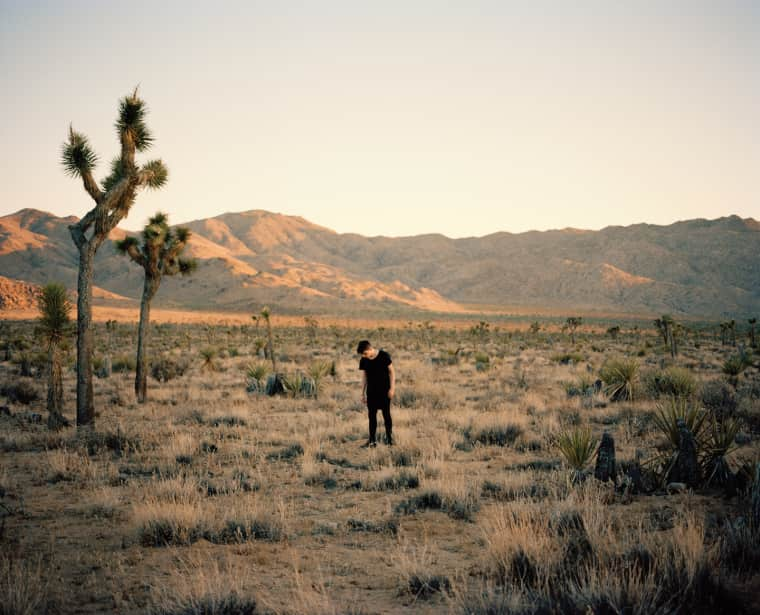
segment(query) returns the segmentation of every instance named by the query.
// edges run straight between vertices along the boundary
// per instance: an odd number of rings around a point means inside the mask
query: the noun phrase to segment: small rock
[[[2,405],[4,406],[0,406],[0,416],[11,416],[10,408],[6,405]]]
[[[688,487],[685,483],[681,482],[671,482],[667,484],[666,489],[667,493],[685,493],[688,491]]]

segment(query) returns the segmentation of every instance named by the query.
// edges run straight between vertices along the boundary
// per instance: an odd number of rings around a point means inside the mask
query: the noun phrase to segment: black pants
[[[367,406],[368,406],[369,428],[369,442],[376,442],[377,420],[377,411],[381,409],[385,428],[386,436],[389,442],[392,440],[392,420],[390,412],[390,399],[386,398],[384,399],[368,399]]]

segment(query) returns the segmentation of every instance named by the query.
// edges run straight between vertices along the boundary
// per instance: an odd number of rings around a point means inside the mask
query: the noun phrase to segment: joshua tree
[[[665,344],[669,349],[673,358],[677,356],[678,351],[677,347],[676,330],[679,326],[670,315],[666,314],[659,319],[654,320],[654,324],[662,336]]]
[[[47,400],[47,408],[49,412],[48,425],[50,429],[56,430],[69,424],[62,414],[63,402],[63,392],[60,347],[66,336],[70,332],[70,314],[72,307],[63,284],[51,283],[43,287],[37,298],[37,302],[39,313],[38,329],[47,347],[48,355],[46,368],[48,385]]]
[[[267,341],[268,353],[272,363],[272,372],[275,376],[277,374],[276,357],[275,357],[273,337],[270,317],[271,315],[269,307],[264,307],[261,312],[261,316],[264,320],[266,324],[268,343]]]
[[[163,276],[170,276],[178,274],[188,274],[196,268],[196,261],[179,257],[190,237],[189,229],[182,227],[171,230],[168,224],[168,215],[158,212],[149,221],[142,232],[142,245],[133,235],[116,242],[116,249],[129,256],[131,260],[143,268],[145,274],[139,321],[136,366],[135,391],[138,403],[145,403],[147,393],[147,376],[146,351],[148,342],[151,302],[158,290]]]
[[[750,346],[753,348],[757,348],[755,330],[757,319],[754,317],[747,319],[750,326],[749,336],[750,338]]]
[[[93,347],[92,308],[93,259],[98,249],[118,223],[128,214],[139,189],[146,188],[158,189],[165,184],[168,176],[167,168],[161,160],[152,160],[141,166],[136,163],[135,153],[148,149],[154,140],[145,123],[146,107],[136,91],[120,100],[118,116],[115,125],[121,145],[120,155],[112,161],[110,173],[99,185],[93,174],[97,158],[86,137],[70,128],[68,141],[63,144],[62,163],[68,175],[81,178],[86,191],[96,204],[79,222],[68,227],[79,254],[77,314],[77,426],[91,425],[94,421],[94,407],[92,377],[92,351]]]
[[[571,342],[574,346],[575,342],[575,332],[577,328],[582,322],[582,317],[569,317],[566,321],[565,326],[570,332]]]

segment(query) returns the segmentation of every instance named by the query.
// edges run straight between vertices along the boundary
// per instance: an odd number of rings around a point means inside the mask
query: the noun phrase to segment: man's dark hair
[[[371,343],[367,340],[361,340],[358,345],[357,348],[357,354],[361,354],[366,350],[371,347]]]

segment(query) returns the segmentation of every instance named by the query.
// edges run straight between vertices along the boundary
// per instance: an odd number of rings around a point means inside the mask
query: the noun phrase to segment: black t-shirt
[[[390,386],[390,375],[388,369],[392,362],[390,355],[385,351],[380,349],[374,359],[370,359],[363,357],[360,359],[359,369],[365,371],[367,378],[367,397],[370,398],[387,396]]]

